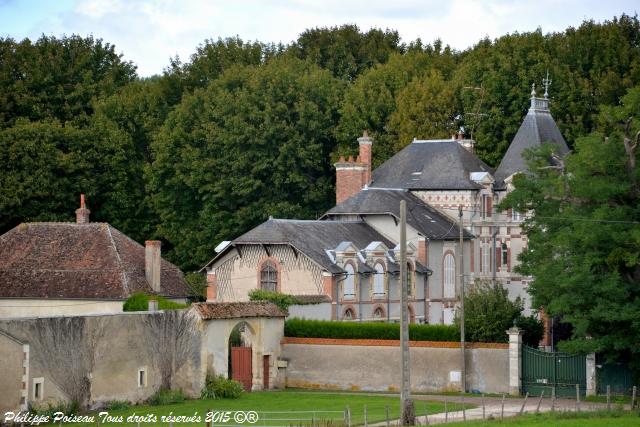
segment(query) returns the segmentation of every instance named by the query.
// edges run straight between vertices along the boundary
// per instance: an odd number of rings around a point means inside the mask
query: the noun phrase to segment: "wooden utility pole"
[[[409,284],[407,278],[407,262],[406,249],[407,245],[406,236],[406,203],[403,199],[400,203],[400,274],[401,278],[400,282],[401,286],[401,321],[400,333],[402,361],[402,375],[401,404],[401,425],[406,426],[411,425],[415,425],[415,409],[410,394],[410,367],[408,313],[408,288]]]
[[[460,336],[461,358],[461,391],[466,393],[466,367],[465,352],[465,328],[464,305],[465,292],[464,285],[464,279],[463,252],[464,248],[463,243],[463,214],[462,205],[459,208],[459,243],[458,258],[459,278],[460,300]]]

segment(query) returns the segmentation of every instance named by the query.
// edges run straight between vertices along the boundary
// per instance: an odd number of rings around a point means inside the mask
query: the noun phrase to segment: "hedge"
[[[123,311],[127,312],[130,311],[148,311],[148,302],[150,299],[154,299],[158,301],[158,310],[167,310],[182,309],[188,307],[187,305],[174,302],[159,296],[151,296],[144,293],[135,293],[127,299],[123,305]]]
[[[378,322],[356,322],[311,320],[295,318],[285,321],[285,336],[290,337],[319,338],[354,339],[367,339],[400,340],[400,325],[396,323]],[[409,339],[417,341],[460,341],[459,328],[453,325],[433,325],[411,324],[409,328]]]

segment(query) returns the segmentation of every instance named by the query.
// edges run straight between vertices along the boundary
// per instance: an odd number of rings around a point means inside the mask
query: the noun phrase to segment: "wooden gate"
[[[241,383],[246,391],[250,392],[252,387],[252,347],[231,347],[231,361],[232,379]]]
[[[522,385],[523,393],[529,392],[530,395],[539,395],[544,391],[545,396],[550,396],[554,390],[557,397],[576,397],[576,384],[579,385],[580,394],[584,396],[586,392],[586,357],[557,352],[545,352],[523,345],[522,352]]]

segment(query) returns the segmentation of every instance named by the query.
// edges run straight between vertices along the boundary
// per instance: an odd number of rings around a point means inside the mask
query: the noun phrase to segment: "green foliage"
[[[176,310],[186,308],[187,305],[174,302],[160,296],[150,295],[143,293],[134,293],[123,303],[123,311],[127,312],[130,311],[148,311],[148,303],[150,299],[157,300],[159,310]]]
[[[174,390],[162,388],[157,391],[150,397],[146,401],[147,404],[153,406],[161,406],[184,402],[188,398],[181,389]]]
[[[465,334],[466,340],[474,342],[508,342],[508,336],[506,331],[513,326],[517,326],[523,330],[523,342],[532,347],[537,347],[543,336],[544,328],[541,321],[532,316],[526,317],[522,315],[523,303],[519,297],[514,301],[509,299],[507,289],[497,283],[479,282],[470,287],[465,296]],[[460,319],[456,313],[455,324],[459,325]]]
[[[61,412],[67,415],[74,414],[78,415],[81,409],[80,405],[77,401],[73,401],[69,402],[60,400],[56,402],[47,402],[46,405],[34,405],[35,402],[29,401],[29,413],[52,419],[56,412]]]
[[[367,339],[400,340],[400,325],[395,323],[377,322],[353,322],[327,321],[300,319],[295,318],[285,321],[285,336],[294,337],[351,339]],[[426,325],[410,324],[409,329],[410,340],[425,341],[459,341],[459,329],[452,325]]]
[[[123,400],[111,400],[107,402],[106,402],[103,409],[110,411],[121,411],[129,409],[131,407],[131,403],[129,401]]]
[[[201,399],[218,399],[222,398],[229,399],[236,399],[240,397],[244,391],[242,384],[234,380],[225,378],[221,375],[216,376],[208,374],[206,378],[206,382],[201,392]]]
[[[560,346],[563,350],[575,352],[599,352],[611,359],[634,362],[640,358],[640,322],[640,246],[640,171],[637,164],[638,151],[631,153],[625,150],[623,125],[614,125],[616,117],[634,116],[626,132],[631,139],[640,128],[640,105],[637,101],[640,88],[633,88],[624,98],[621,106],[603,109],[600,123],[610,131],[608,139],[598,134],[576,140],[574,151],[563,159],[564,168],[543,168],[549,161],[549,147],[530,153],[530,169],[533,173],[527,176],[517,176],[514,190],[500,207],[535,212],[535,216],[524,223],[529,242],[528,250],[521,255],[518,271],[535,277],[529,288],[535,306],[543,306],[550,316],[560,316],[573,326],[573,338]]]
[[[299,303],[297,299],[292,295],[285,294],[277,292],[270,291],[266,291],[261,289],[254,289],[249,292],[249,297],[250,301],[268,301],[273,303],[283,310],[287,312],[289,306]]]
[[[185,275],[185,280],[189,289],[189,300],[195,302],[201,302],[206,301],[207,284],[206,279],[206,275],[199,273],[194,272],[190,272]]]

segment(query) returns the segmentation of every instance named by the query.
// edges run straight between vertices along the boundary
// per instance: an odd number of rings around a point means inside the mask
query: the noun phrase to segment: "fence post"
[[[485,396],[483,392],[482,397],[482,418],[484,421],[485,417]]]
[[[536,412],[534,413],[538,414],[540,409],[541,404],[544,394],[544,390],[542,390],[536,409]]]
[[[607,409],[609,411],[611,410],[610,393],[610,385],[607,385],[606,389],[606,393]]]
[[[425,425],[429,425],[428,414],[428,403],[425,403]]]
[[[636,401],[636,386],[633,386],[632,391],[632,396],[631,407],[632,411],[635,407]]]
[[[525,407],[529,394],[529,392],[526,392],[523,403],[520,410],[519,415],[522,415],[524,411]]]
[[[505,395],[503,392],[502,396],[501,407],[501,421],[504,417],[504,405]]]
[[[464,393],[463,391],[462,398],[462,409],[463,421],[466,422],[465,406],[464,397]]]
[[[551,408],[551,412],[554,412],[555,410],[555,406],[556,394],[555,385],[552,389],[552,395]]]
[[[447,403],[447,399],[446,396],[444,401],[445,415],[445,423],[449,422],[448,421],[448,412]]]
[[[586,396],[595,396],[597,393],[597,387],[596,362],[596,358],[595,353],[591,353],[586,356]]]
[[[509,337],[509,393],[515,395],[519,395],[520,393],[522,370],[522,330],[515,326],[506,331]]]
[[[576,384],[576,411],[579,412],[580,410],[580,393],[579,384]]]
[[[390,427],[389,409],[389,407],[387,406],[385,406],[386,420],[386,427]]]
[[[367,407],[365,403],[364,408],[364,427],[368,427],[367,418]]]

